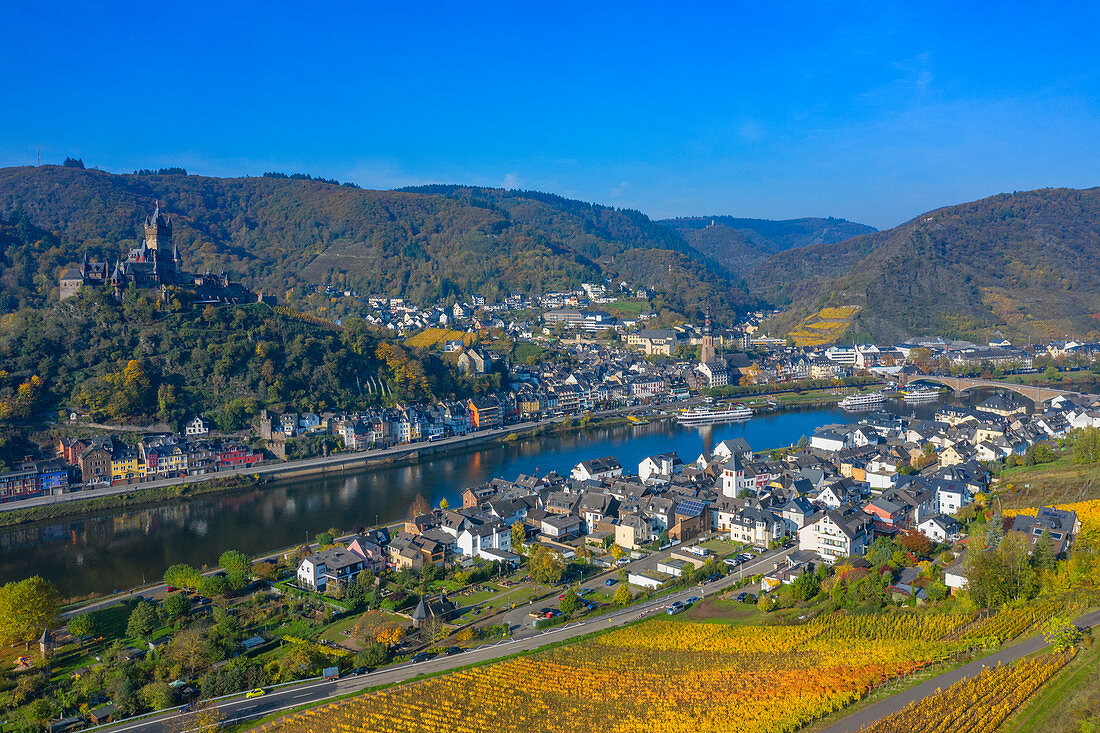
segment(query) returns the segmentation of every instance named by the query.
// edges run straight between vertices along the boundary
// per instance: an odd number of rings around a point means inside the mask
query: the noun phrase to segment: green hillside
[[[1100,332],[1100,188],[1084,189],[1047,189],[1001,195],[929,212],[893,229],[861,236],[836,244],[820,244],[779,253],[757,266],[748,279],[760,297],[792,308],[776,325],[788,328],[822,306],[853,305],[861,308],[852,331],[886,340],[933,333],[979,340],[996,334],[1056,338],[1072,334],[1096,340]]]
[[[743,286],[730,287],[728,274],[718,265],[697,255],[677,235],[637,212],[618,210],[543,194],[457,187],[433,187],[422,192],[362,190],[329,182],[270,177],[222,179],[189,175],[119,174],[55,166],[0,169],[0,218],[21,215],[34,226],[57,234],[67,250],[77,252],[87,247],[94,256],[115,259],[136,242],[138,227],[158,197],[174,218],[176,237],[186,269],[233,272],[253,289],[280,294],[299,284],[330,284],[363,292],[398,295],[422,302],[479,292],[491,298],[510,292],[538,293],[605,277],[627,279],[664,292],[663,304],[674,311],[694,316],[705,303],[729,317],[755,303]]]
[[[872,227],[835,218],[805,218],[776,221],[725,216],[702,216],[662,220],[657,223],[676,231],[692,247],[702,254],[715,260],[732,272],[743,273],[775,254],[793,248],[822,244],[833,244],[859,235],[877,231]]]

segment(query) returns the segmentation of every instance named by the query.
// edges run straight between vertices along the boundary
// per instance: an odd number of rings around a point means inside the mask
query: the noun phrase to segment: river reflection
[[[835,407],[778,413],[735,424],[685,428],[670,421],[529,438],[512,443],[422,460],[416,464],[381,467],[361,472],[280,482],[255,490],[125,511],[115,511],[51,523],[47,522],[0,531],[0,582],[39,574],[53,581],[66,597],[112,591],[159,578],[170,564],[184,562],[199,566],[214,563],[221,552],[230,547],[254,554],[299,543],[330,527],[348,529],[357,524],[369,525],[401,518],[418,492],[434,504],[445,498],[454,506],[460,505],[463,489],[494,477],[514,478],[521,473],[542,475],[553,470],[565,474],[580,460],[613,454],[630,473],[645,456],[675,450],[686,463],[721,440],[743,436],[756,450],[790,445],[822,424],[851,421],[852,417]],[[930,414],[934,406],[920,408]]]

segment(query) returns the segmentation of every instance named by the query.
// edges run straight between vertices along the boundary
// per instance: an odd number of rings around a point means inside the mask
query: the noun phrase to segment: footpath
[[[939,690],[944,690],[965,678],[971,678],[987,667],[1011,663],[1045,648],[1047,644],[1042,635],[1037,635],[963,666],[943,673],[907,690],[898,693],[865,708],[823,729],[817,733],[855,733],[879,720],[903,709],[906,705],[934,694]],[[1092,626],[1100,622],[1100,609],[1079,617],[1075,622],[1080,628]]]

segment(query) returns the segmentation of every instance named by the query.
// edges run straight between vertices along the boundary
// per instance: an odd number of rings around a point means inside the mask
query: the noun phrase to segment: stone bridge
[[[1014,392],[1028,399],[1037,405],[1060,395],[1073,395],[1077,393],[1071,391],[991,380],[920,375],[910,377],[907,382],[912,383],[921,382],[939,384],[947,387],[956,392],[963,392],[976,388],[995,388]]]

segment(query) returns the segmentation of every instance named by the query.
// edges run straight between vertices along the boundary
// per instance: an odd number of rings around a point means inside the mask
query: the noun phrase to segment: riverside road
[[[253,720],[308,704],[316,704],[332,698],[378,686],[409,681],[420,675],[444,671],[471,664],[489,661],[524,651],[530,651],[548,644],[623,625],[660,612],[673,601],[683,601],[692,596],[706,597],[718,594],[738,581],[739,573],[734,573],[712,583],[687,588],[646,602],[543,631],[534,629],[526,614],[531,608],[525,605],[510,611],[497,621],[520,627],[511,638],[473,648],[462,654],[439,656],[418,664],[409,663],[380,669],[369,674],[332,681],[314,679],[275,688],[260,698],[246,699],[243,693],[216,700],[217,707],[226,723]],[[177,709],[163,713],[89,729],[109,733],[160,733],[173,729],[171,723],[181,715]],[[743,565],[744,577],[769,571],[793,550],[769,551]],[[658,561],[668,556],[672,550],[667,550],[630,563],[630,570],[637,570],[655,567]],[[605,575],[585,582],[584,587],[602,588]]]

